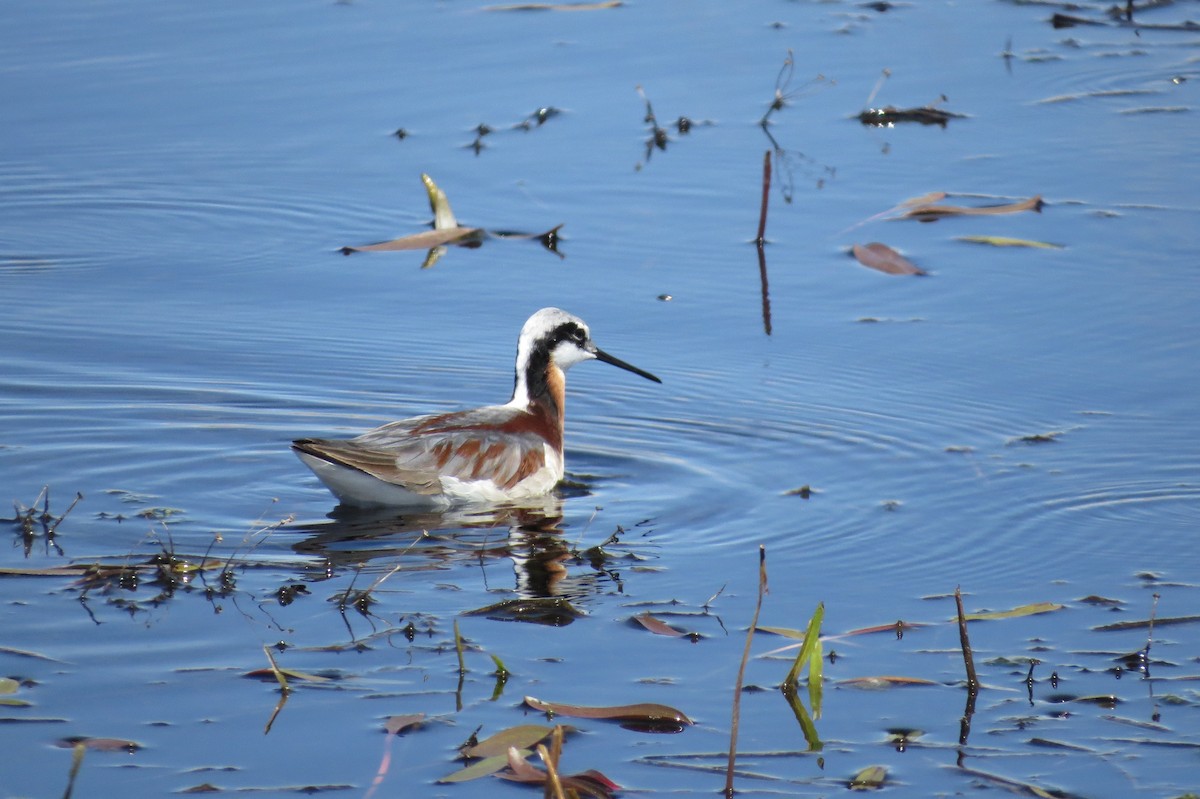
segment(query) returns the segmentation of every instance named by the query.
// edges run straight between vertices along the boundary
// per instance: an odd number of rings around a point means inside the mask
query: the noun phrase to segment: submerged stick
[[[748,630],[743,654],[737,675],[732,709],[731,734],[725,785],[723,793],[727,799],[734,795],[733,780],[736,757],[736,747],[739,727],[740,711],[740,702],[746,665],[748,661],[764,594],[768,591],[767,584],[767,574],[765,566],[765,546],[759,545],[759,573],[757,601],[751,624]]]

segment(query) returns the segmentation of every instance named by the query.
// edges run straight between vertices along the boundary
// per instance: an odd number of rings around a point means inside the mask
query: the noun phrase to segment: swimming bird
[[[455,412],[419,416],[386,424],[349,440],[307,438],[293,441],[292,450],[343,503],[351,505],[443,508],[470,503],[494,503],[527,499],[549,494],[564,476],[563,438],[565,399],[565,370],[578,363],[595,358],[661,384],[661,379],[602,351],[592,340],[588,325],[582,319],[557,308],[542,308],[527,319],[518,337],[513,396],[508,403]]]

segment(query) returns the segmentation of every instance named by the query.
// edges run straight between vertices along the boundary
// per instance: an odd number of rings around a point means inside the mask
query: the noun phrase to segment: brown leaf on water
[[[528,762],[527,757],[515,748],[509,748],[507,756],[508,765],[513,774],[506,778],[519,782],[541,784],[545,782],[547,777],[546,773]]]
[[[85,575],[89,572],[90,566],[54,566],[56,567],[36,568],[10,567],[0,567],[0,576],[27,576],[76,577]]]
[[[655,703],[645,703],[611,706],[581,706],[562,703],[548,702],[526,695],[524,702],[531,708],[543,712],[572,717],[658,724],[664,723],[690,725],[694,723],[687,715],[672,707]]]
[[[854,256],[862,265],[888,274],[899,275],[926,275],[925,271],[914,265],[895,250],[882,243],[875,242],[865,245],[854,244],[852,250]]]
[[[505,5],[488,6],[483,9],[489,11],[590,11],[616,8],[624,5],[623,0],[604,0],[600,2],[556,3],[525,3]]]
[[[559,782],[567,795],[587,796],[596,799],[610,799],[621,787],[596,770],[588,770],[574,775],[567,776],[559,775]],[[508,757],[509,772],[496,774],[499,778],[526,784],[547,784],[548,774],[527,761],[528,754],[511,748]]]
[[[278,680],[279,675],[299,681],[318,682],[330,682],[333,678],[285,668],[274,669],[270,668],[262,668],[243,673],[243,677],[267,681]]]
[[[923,627],[928,626],[926,623],[922,623],[898,621],[892,623],[872,626],[853,630],[842,633],[839,637],[844,637],[889,632],[894,634]]]
[[[941,202],[948,196],[946,192],[939,191],[935,191],[916,197],[907,199],[898,204],[897,209],[901,208],[922,206]]]
[[[397,734],[411,728],[418,727],[425,717],[425,713],[415,713],[417,714],[397,715],[389,717],[385,724],[385,729],[388,734]]]
[[[1030,198],[1013,203],[990,206],[964,206],[931,204],[914,206],[902,214],[902,218],[913,218],[923,221],[931,221],[946,216],[964,215],[969,216],[980,216],[1010,214],[1028,211],[1040,212],[1044,204],[1040,194]]]
[[[1118,631],[1142,628],[1167,626],[1185,624],[1191,624],[1200,622],[1200,614],[1181,617],[1168,617],[1162,618],[1125,621],[1097,626],[1090,628],[1095,631]]]
[[[887,675],[867,676],[851,678],[838,681],[839,685],[875,690],[897,687],[914,686],[941,685],[937,682],[921,678]]]
[[[700,638],[698,634],[679,630],[671,626],[659,619],[653,616],[648,611],[634,616],[633,620],[649,631],[657,635],[661,635],[671,637],[690,637],[694,640]]]
[[[56,745],[61,748],[73,748],[81,746],[94,751],[109,752],[122,751],[131,753],[141,749],[142,745],[131,740],[115,738],[94,738],[83,736],[73,736],[58,740]]]
[[[563,258],[557,249],[559,225],[544,233],[532,234],[499,231],[492,233],[482,228],[460,226],[454,214],[445,193],[428,174],[422,173],[420,177],[426,190],[431,210],[434,215],[434,229],[401,237],[393,240],[364,245],[341,247],[340,251],[345,255],[357,252],[372,252],[429,250],[423,268],[431,267],[440,257],[447,245],[477,248],[488,238],[521,238],[536,239],[547,249]]]
[[[420,250],[429,249],[449,244],[464,245],[481,242],[488,235],[482,228],[461,227],[449,229],[436,229],[414,234],[397,239],[373,244],[354,246],[345,246],[340,250],[344,253]]]

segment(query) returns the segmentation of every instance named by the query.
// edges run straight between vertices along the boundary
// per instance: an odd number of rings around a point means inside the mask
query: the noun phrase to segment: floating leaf
[[[425,718],[425,713],[415,713],[417,714],[397,715],[389,717],[385,725],[386,732],[390,734],[397,734],[411,728],[418,726]]]
[[[755,632],[764,632],[798,640],[803,640],[805,635],[804,631],[788,628],[759,625],[755,627]]]
[[[1117,631],[1144,628],[1155,626],[1165,626],[1196,623],[1200,621],[1200,614],[1191,616],[1158,618],[1151,620],[1150,619],[1125,621],[1097,626],[1091,629],[1095,631]]]
[[[0,576],[38,576],[61,577],[77,577],[87,575],[91,566],[57,566],[42,568],[5,567],[0,567]],[[11,651],[6,648],[0,651]]]
[[[451,245],[473,248],[478,247],[487,239],[493,236],[500,238],[523,238],[536,239],[547,249],[561,256],[557,249],[559,225],[544,233],[530,234],[511,232],[497,232],[493,234],[482,228],[460,226],[443,191],[428,174],[422,173],[421,180],[425,187],[434,217],[434,229],[372,244],[342,247],[340,251],[345,255],[357,252],[373,252],[429,250],[422,268],[431,267],[445,251],[444,246]]]
[[[959,118],[965,118],[964,115],[946,111],[932,106],[926,106],[903,109],[892,106],[888,106],[881,108],[865,109],[856,116],[862,124],[877,127],[889,127],[901,122],[916,122],[920,124],[946,126],[949,120]]]
[[[462,612],[463,616],[484,616],[495,620],[510,621],[523,621],[556,626],[564,626],[585,615],[564,598],[557,597],[507,600],[480,608]]]
[[[621,787],[596,770],[588,770],[578,774],[567,776],[560,775],[558,780],[567,795],[589,796],[598,799],[608,799]],[[529,784],[547,784],[548,774],[529,763],[527,759],[529,753],[522,753],[515,749],[510,749],[508,759],[509,773],[500,773],[496,775],[507,780]],[[540,751],[546,751],[543,746]]]
[[[1043,602],[1025,605],[1008,610],[967,614],[964,618],[969,621],[1008,619],[1045,613],[1064,609],[1064,605],[1048,602]]]
[[[852,251],[854,256],[862,265],[888,274],[901,275],[926,275],[926,272],[913,264],[893,249],[882,243],[875,242],[865,245],[853,244]]]
[[[509,779],[520,782],[539,784],[545,783],[547,777],[546,773],[529,763],[527,759],[528,755],[521,753],[515,748],[509,748],[507,755],[508,765],[512,772]]]
[[[699,634],[692,632],[687,632],[679,630],[667,624],[661,620],[653,616],[648,611],[634,616],[633,620],[649,631],[657,635],[661,635],[671,637],[689,637],[694,641],[700,638]]]
[[[1015,437],[1007,441],[1005,445],[1026,444],[1033,444],[1050,443],[1054,442],[1064,434],[1062,431],[1051,431],[1051,432],[1031,434]]]
[[[1021,247],[1051,249],[1063,249],[1064,245],[1052,243],[1000,236],[972,235],[958,237],[958,240],[970,243],[983,244],[1000,247]]]
[[[624,5],[623,0],[603,0],[599,2],[557,3],[526,3],[485,7],[484,10],[491,11],[588,11],[612,9]]]
[[[1039,212],[1044,204],[1039,194],[1031,198],[1013,203],[991,206],[981,206],[977,207],[933,204],[914,207],[904,213],[901,217],[918,219],[922,221],[928,221],[945,216],[966,215],[973,216],[996,215],[1008,214],[1029,211]]]
[[[1059,790],[1048,790],[1034,784],[987,772],[964,765],[959,765],[958,768],[964,773],[1010,788],[1014,788],[1027,793],[1040,799],[1053,799],[1071,795]]]
[[[20,683],[15,679],[7,677],[0,677],[0,694],[11,694],[16,693],[20,686]]]
[[[93,751],[110,752],[118,751],[133,752],[140,750],[142,746],[136,742],[127,739],[111,738],[93,738],[82,736],[73,736],[59,740],[56,745],[62,748],[69,748],[82,747]]]
[[[926,623],[919,623],[899,621],[891,623],[856,629],[843,633],[839,637],[844,637],[873,634],[885,632],[890,632],[899,635],[906,631],[923,627],[928,626]]]
[[[911,207],[929,205],[940,202],[948,196],[946,192],[936,191],[916,197],[907,199],[899,204],[896,208]]]
[[[333,678],[285,668],[263,668],[246,672],[241,676],[254,679],[275,679],[280,682],[282,687],[286,688],[286,679],[281,680],[280,677],[311,682],[330,682]]]
[[[1092,695],[1077,697],[1072,701],[1080,703],[1091,704],[1111,709],[1116,707],[1121,701],[1119,697],[1111,694],[1103,695]]]
[[[523,701],[533,709],[543,712],[572,717],[610,720],[656,724],[668,723],[673,724],[690,725],[694,722],[680,711],[669,706],[653,703],[645,703],[611,706],[581,706],[562,703],[547,702],[527,695]]]
[[[488,234],[481,228],[462,227],[451,229],[432,230],[414,234],[397,239],[368,245],[346,246],[342,248],[342,253],[419,250],[435,248],[449,244],[467,245],[473,243],[481,243]]]
[[[870,766],[863,769],[850,780],[849,787],[852,790],[874,790],[882,788],[887,774],[886,768],[881,766]]]
[[[868,676],[851,678],[839,681],[838,685],[874,690],[896,687],[913,686],[940,685],[940,683],[922,678],[907,677],[890,675],[882,676]]]
[[[464,782],[495,774],[509,766],[509,759],[507,753],[492,756],[461,769],[436,781],[439,783],[453,783]],[[533,753],[529,750],[520,750],[526,756]]]
[[[509,748],[529,750],[552,733],[554,728],[546,725],[518,725],[498,732],[462,752],[464,756],[472,758],[484,758],[506,754]]]

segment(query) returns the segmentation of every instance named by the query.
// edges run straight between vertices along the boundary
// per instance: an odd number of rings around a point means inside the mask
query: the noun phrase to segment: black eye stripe
[[[574,323],[565,323],[557,328],[554,333],[551,346],[552,347],[565,341],[574,341],[575,343],[582,344],[587,341],[587,334],[581,327]]]

